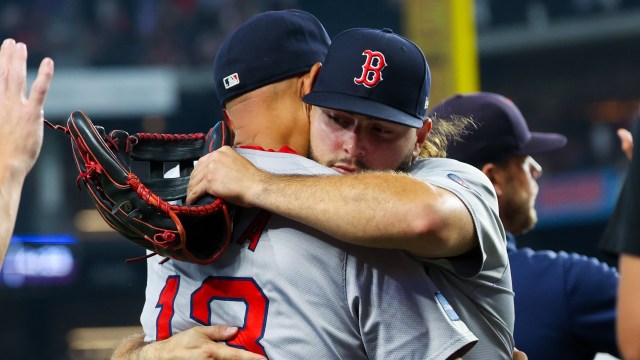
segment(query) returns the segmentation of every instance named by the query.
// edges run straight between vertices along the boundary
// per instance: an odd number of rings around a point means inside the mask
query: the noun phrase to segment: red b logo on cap
[[[366,56],[366,60],[364,65],[362,65],[363,72],[359,78],[354,78],[354,82],[359,85],[361,84],[369,88],[376,86],[382,79],[381,71],[387,66],[384,55],[377,51],[366,50],[361,54]]]

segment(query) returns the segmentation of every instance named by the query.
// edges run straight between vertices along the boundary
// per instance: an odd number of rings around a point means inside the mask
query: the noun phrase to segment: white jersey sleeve
[[[477,339],[451,309],[426,274],[422,263],[400,251],[362,248],[337,241],[316,230],[260,209],[243,209],[236,217],[233,241],[226,253],[213,264],[204,266],[171,260],[161,264],[161,259],[151,258],[147,260],[148,277],[145,303],[141,318],[147,341],[160,340],[198,325],[219,324],[239,326],[239,336],[227,344],[261,354],[271,359],[444,359]],[[240,153],[262,169],[277,173],[320,175],[332,175],[336,173],[305,158],[296,155],[241,149]]]
[[[352,316],[357,320],[368,359],[445,359],[451,355],[451,349],[459,349],[470,344],[471,334],[466,326],[428,277],[421,263],[402,251],[365,248],[354,246],[348,248],[345,279],[347,299]],[[462,338],[459,334],[469,334]]]
[[[455,257],[434,259],[423,258],[429,276],[443,293],[467,325],[479,339],[478,343],[464,359],[511,359],[514,345],[513,337],[514,315],[514,294],[512,288],[505,233],[498,214],[498,204],[494,189],[490,181],[481,171],[470,165],[450,159],[438,158],[430,158],[417,160],[410,171],[412,176],[432,185],[448,190],[454,194],[464,203],[472,217],[478,241],[478,247],[467,254]]]

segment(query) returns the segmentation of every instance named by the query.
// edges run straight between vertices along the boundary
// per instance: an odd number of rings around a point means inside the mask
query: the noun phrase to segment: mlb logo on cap
[[[226,90],[240,83],[238,73],[234,73],[234,74],[228,76],[223,79],[223,82]]]
[[[214,62],[214,86],[219,101],[223,105],[230,100],[256,89],[309,71],[315,63],[322,62],[326,55],[331,40],[319,20],[309,13],[294,9],[277,11],[268,11],[255,15],[230,33],[219,47]]]
[[[304,102],[317,106],[355,113],[416,128],[421,128],[426,117],[430,90],[430,70],[424,55],[416,44],[388,29],[381,30],[360,28],[347,30],[336,36],[329,47],[329,51],[311,92],[303,98]]]

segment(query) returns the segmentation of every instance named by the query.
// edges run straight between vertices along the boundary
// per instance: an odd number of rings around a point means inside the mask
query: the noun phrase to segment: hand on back
[[[218,326],[203,326],[192,328],[177,334],[165,340],[149,344],[144,347],[144,356],[140,356],[145,359],[172,359],[177,360],[181,359],[200,360],[264,360],[265,358],[260,355],[236,348],[230,347],[216,341],[223,341],[233,339],[237,334],[238,329],[234,327]]]

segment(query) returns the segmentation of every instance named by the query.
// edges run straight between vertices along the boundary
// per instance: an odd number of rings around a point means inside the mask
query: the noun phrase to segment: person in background
[[[640,138],[640,121],[636,119],[632,130],[633,134],[625,129],[619,129],[617,134],[620,138],[622,151],[630,161],[629,168],[616,204],[600,243],[600,248],[606,252],[618,256],[618,266],[620,273],[620,280],[617,305],[618,313],[616,335],[622,358],[626,360],[633,360],[640,359],[640,343],[637,335],[640,331],[640,308],[638,300],[640,296],[640,247],[640,222],[638,218],[640,211],[640,162],[640,157],[633,145],[633,138]]]
[[[445,119],[457,116],[472,117],[478,129],[472,130],[459,141],[450,143],[447,149],[449,157],[468,163],[482,170],[492,182],[498,198],[500,217],[507,232],[509,258],[515,295],[515,310],[516,318],[514,334],[516,346],[533,359],[593,359],[596,353],[601,352],[618,355],[615,337],[616,311],[616,294],[619,278],[616,270],[597,260],[573,253],[541,251],[517,247],[515,237],[532,229],[537,224],[537,214],[534,206],[538,190],[537,181],[542,174],[542,169],[532,156],[562,148],[568,140],[562,134],[531,132],[523,115],[511,100],[499,94],[480,92],[455,95],[435,106],[429,115],[437,119]]]
[[[27,48],[25,44],[11,39],[4,39],[0,49],[0,139],[0,216],[0,269],[5,258],[17,217],[21,195],[25,179],[34,165],[42,147],[43,137],[43,108],[45,100],[54,73],[54,63],[49,57],[42,60],[35,80],[27,98]]]

